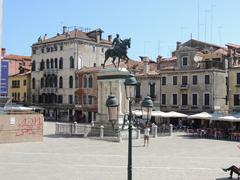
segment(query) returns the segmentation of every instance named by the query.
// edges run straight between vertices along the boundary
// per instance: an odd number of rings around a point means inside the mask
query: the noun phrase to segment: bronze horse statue
[[[117,57],[118,57],[118,69],[119,67],[119,66],[121,59],[126,61],[124,62],[127,63],[129,59],[129,57],[127,55],[127,49],[130,48],[131,44],[131,39],[129,38],[124,40],[118,45],[120,46],[116,49],[117,48],[111,48],[107,50],[106,49],[105,56],[105,60],[103,66],[103,68],[105,68],[105,64],[109,57],[112,57],[113,58],[112,62],[114,65],[116,69],[116,64],[114,63]]]

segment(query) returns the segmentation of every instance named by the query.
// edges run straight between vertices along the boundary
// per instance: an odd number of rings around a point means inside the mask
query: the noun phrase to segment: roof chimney
[[[181,42],[177,41],[176,44],[176,50],[178,50],[181,45]]]
[[[149,70],[149,58],[146,56],[138,56],[142,59],[140,60],[143,61],[144,65],[144,74],[148,74]]]
[[[64,35],[67,31],[67,27],[65,26],[63,26],[63,33]]]
[[[1,57],[4,57],[6,52],[6,49],[5,48],[1,48]]]
[[[112,35],[108,35],[108,41],[111,42],[112,42]]]

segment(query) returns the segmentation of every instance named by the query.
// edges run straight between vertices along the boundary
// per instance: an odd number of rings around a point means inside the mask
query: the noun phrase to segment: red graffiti
[[[17,125],[18,129],[17,128],[16,136],[31,135],[38,135],[42,134],[43,124],[43,123],[40,117],[32,117],[34,118],[28,117],[23,120]]]

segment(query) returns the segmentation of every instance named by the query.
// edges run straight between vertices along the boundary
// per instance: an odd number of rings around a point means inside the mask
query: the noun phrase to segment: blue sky
[[[105,32],[103,36],[105,39],[109,33],[114,37],[117,32],[122,39],[131,37],[132,41],[131,48],[128,53],[130,58],[139,60],[139,56],[146,55],[155,60],[158,54],[165,56],[170,56],[171,51],[175,49],[176,40],[183,42],[189,40],[191,32],[193,38],[214,43],[223,45],[229,42],[240,44],[239,15],[240,0],[199,0],[199,17],[198,14],[198,0],[149,0],[145,1],[131,0],[112,1],[108,0],[95,1],[75,0],[4,0],[3,35],[3,45],[7,50],[8,53],[23,55],[31,55],[31,44],[37,41],[38,37],[47,33],[49,37],[53,36],[62,31],[62,26],[78,26],[92,28],[90,29],[101,28]]]

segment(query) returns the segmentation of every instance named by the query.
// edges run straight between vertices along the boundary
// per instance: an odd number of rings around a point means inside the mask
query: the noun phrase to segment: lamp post
[[[147,98],[146,96],[142,102],[141,106],[142,110],[142,118],[147,120],[146,123],[147,126],[150,119],[151,120],[152,109],[153,107],[153,103],[151,99],[151,97],[147,96]]]
[[[109,120],[112,124],[113,130],[114,128],[115,123],[118,121],[118,110],[119,104],[117,99],[114,95],[110,94],[112,95],[109,95],[106,101],[106,105],[108,109],[108,118]]]
[[[129,123],[128,134],[128,180],[132,180],[132,118],[133,120],[131,105],[132,107],[132,103],[135,97],[135,89],[137,84],[137,80],[136,79],[133,75],[129,75],[128,78],[126,78],[125,82],[124,82],[126,94],[126,97],[129,101],[129,112],[128,119]]]

